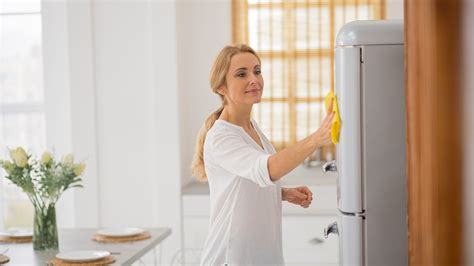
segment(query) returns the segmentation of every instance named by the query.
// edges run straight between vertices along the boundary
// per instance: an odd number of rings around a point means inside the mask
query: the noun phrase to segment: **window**
[[[46,137],[44,103],[43,82],[42,37],[41,5],[40,0],[0,0],[0,159],[8,156],[8,148],[14,148],[21,145],[34,154],[40,154],[46,148]],[[33,216],[32,206],[24,193],[5,178],[3,169],[0,173],[0,229],[14,227],[31,227],[33,222]]]
[[[278,150],[283,148],[300,140],[316,130],[325,114],[324,105],[324,99],[328,92],[334,89],[334,44],[335,36],[339,30],[345,23],[356,20],[369,19],[384,19],[385,0],[295,0],[291,1],[277,0],[233,0],[233,43],[246,43],[256,50],[262,61],[262,71],[265,82],[265,89],[261,104],[255,106],[253,113],[254,118]],[[335,155],[335,148],[332,146],[324,148],[316,153],[321,160],[330,159]]]

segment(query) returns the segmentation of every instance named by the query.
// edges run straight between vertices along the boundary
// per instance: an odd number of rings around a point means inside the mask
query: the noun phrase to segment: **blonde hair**
[[[224,96],[218,93],[218,89],[226,84],[226,75],[229,69],[232,57],[237,54],[244,53],[250,53],[256,56],[260,64],[260,59],[255,51],[247,45],[243,44],[237,44],[235,45],[229,45],[224,47],[219,53],[212,66],[210,76],[210,84],[212,92],[218,95],[221,99],[222,105],[207,118],[197,137],[194,158],[191,167],[193,176],[197,178],[200,181],[206,181],[207,177],[205,170],[203,154],[205,138],[208,131],[219,117],[224,109],[225,104],[225,100]]]

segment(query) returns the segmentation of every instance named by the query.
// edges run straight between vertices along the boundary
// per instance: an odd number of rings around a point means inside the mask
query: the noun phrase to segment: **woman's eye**
[[[261,74],[261,70],[257,70],[253,73],[256,75],[260,75]]]
[[[239,73],[238,72],[237,77],[245,77],[246,75],[246,73]]]

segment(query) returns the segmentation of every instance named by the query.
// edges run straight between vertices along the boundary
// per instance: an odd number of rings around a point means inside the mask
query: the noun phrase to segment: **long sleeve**
[[[209,148],[209,155],[214,163],[232,174],[249,179],[259,185],[261,187],[272,186],[275,184],[271,181],[268,169],[268,158],[272,155],[257,149],[252,145],[246,142],[241,135],[230,131],[222,131],[217,133],[210,139]]]

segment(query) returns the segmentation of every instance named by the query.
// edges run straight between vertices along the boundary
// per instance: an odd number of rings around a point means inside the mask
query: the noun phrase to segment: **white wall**
[[[171,258],[181,247],[182,236],[181,189],[180,155],[179,124],[180,115],[178,89],[177,47],[176,26],[176,2],[168,0],[152,1],[152,42],[153,52],[152,56],[154,99],[154,130],[152,136],[154,143],[153,147],[154,157],[154,168],[152,179],[156,182],[151,184],[156,188],[153,195],[153,201],[156,208],[152,209],[156,225],[171,227],[173,232],[162,248],[162,262],[167,263],[171,262]]]
[[[115,225],[119,226],[139,224],[152,225],[150,213],[143,212],[143,209],[152,209],[151,195],[156,188],[147,185],[153,177],[152,169],[154,162],[152,146],[154,136],[153,121],[154,117],[153,108],[154,101],[151,36],[150,9],[147,1],[134,2],[95,1],[93,5],[94,37],[97,114],[97,135],[100,166],[99,170],[100,204],[100,220],[103,225]]]
[[[73,151],[77,158],[86,160],[87,168],[83,183],[85,188],[70,191],[61,198],[58,213],[59,227],[114,227],[119,226],[170,227],[173,231],[163,247],[162,261],[168,263],[181,246],[181,181],[180,177],[179,110],[178,106],[176,18],[175,2],[170,0],[113,1],[105,0],[58,1],[48,0],[43,2],[44,15],[45,83],[47,99],[48,146],[55,147],[59,154]]]
[[[93,19],[96,83],[98,156],[100,165],[99,172],[99,187],[100,219],[102,226],[164,226],[172,228],[173,233],[165,246],[165,262],[180,248],[180,212],[181,206],[180,187],[178,123],[179,117],[178,109],[175,5],[174,1],[104,1],[94,1],[93,8]]]
[[[221,105],[217,95],[213,94],[210,89],[209,80],[210,67],[219,50],[224,46],[231,43],[231,0],[178,0],[177,7],[178,66],[178,84],[180,108],[181,113],[180,120],[181,163],[182,183],[185,184],[193,181],[190,168],[194,151],[196,137],[206,118]]]
[[[402,0],[386,0],[386,18],[389,19],[403,19],[404,17],[404,13],[403,15],[404,9],[404,1]]]

